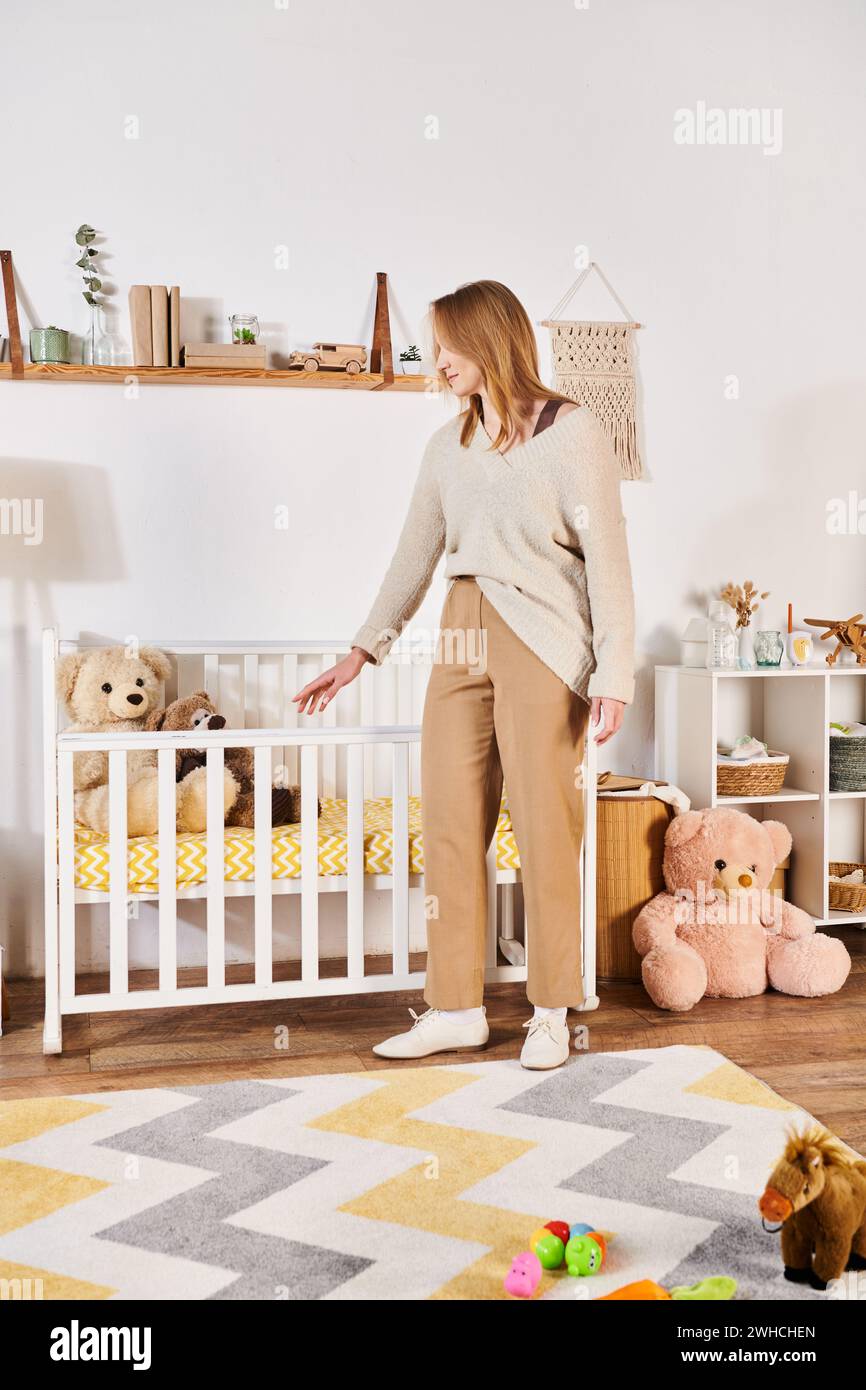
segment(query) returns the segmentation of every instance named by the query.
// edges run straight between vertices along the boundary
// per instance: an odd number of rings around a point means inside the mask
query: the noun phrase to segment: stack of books
[[[236,370],[266,370],[266,348],[264,344],[243,344],[201,342],[184,344],[183,363],[186,368],[209,368],[223,371]]]
[[[180,287],[133,285],[129,292],[129,303],[133,361],[134,365],[159,367],[180,366]]]

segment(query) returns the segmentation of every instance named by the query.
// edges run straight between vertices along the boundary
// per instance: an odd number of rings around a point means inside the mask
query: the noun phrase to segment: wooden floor
[[[370,1050],[373,1043],[408,1025],[407,1006],[424,1009],[420,996],[372,995],[346,999],[299,1000],[70,1017],[64,1020],[64,1051],[60,1057],[44,1057],[41,1050],[41,987],[39,981],[10,982],[10,1016],[0,1043],[0,1098],[195,1084],[239,1078],[372,1070],[409,1064],[380,1061]],[[823,1000],[804,1000],[773,994],[737,1001],[705,1000],[688,1014],[675,1015],[654,1009],[640,985],[602,985],[600,1011],[584,1016],[591,1050],[621,1050],[678,1044],[709,1044],[818,1117],[852,1146],[866,1153],[866,931],[854,927],[838,930],[855,963],[843,992]],[[521,985],[491,987],[486,999],[492,1039],[484,1053],[448,1054],[448,1062],[517,1057],[524,1036],[521,1026],[530,1014]]]

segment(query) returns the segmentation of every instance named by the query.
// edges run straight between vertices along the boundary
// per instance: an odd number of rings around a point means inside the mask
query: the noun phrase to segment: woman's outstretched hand
[[[622,724],[625,704],[619,700],[603,697],[591,697],[591,725],[598,726],[602,714],[604,719],[604,732],[596,735],[595,739],[596,745],[602,745],[616,734]]]
[[[368,653],[358,647],[353,647],[349,653],[332,667],[322,673],[302,688],[291,700],[299,705],[297,712],[310,715],[323,711],[341,688],[353,681],[370,658]]]

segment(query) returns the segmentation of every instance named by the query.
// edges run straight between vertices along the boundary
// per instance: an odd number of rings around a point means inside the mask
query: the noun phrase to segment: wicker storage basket
[[[778,761],[761,760],[737,762],[717,762],[717,796],[766,796],[776,794],[783,786],[789,762],[789,756],[769,749],[769,757]]]
[[[665,833],[674,813],[670,806],[654,797],[621,795],[608,798],[600,796],[597,802],[597,899],[596,914],[597,974],[602,980],[641,981],[641,961],[632,942],[632,929],[635,918],[648,901],[664,888],[662,865]]]
[[[843,884],[830,880],[829,885],[829,909],[859,912],[866,911],[866,884]],[[860,868],[866,872],[866,864],[854,862],[842,862],[836,861],[829,864],[829,874],[846,875]]]
[[[866,791],[866,737],[855,737],[835,736],[831,734],[829,742],[829,790],[834,791]]]
[[[597,802],[597,974],[600,979],[611,981],[641,981],[641,959],[633,945],[632,930],[637,913],[658,893],[664,890],[663,862],[665,834],[674,810],[658,798],[624,795],[609,798],[600,795]],[[788,857],[776,869],[768,887],[785,895]]]

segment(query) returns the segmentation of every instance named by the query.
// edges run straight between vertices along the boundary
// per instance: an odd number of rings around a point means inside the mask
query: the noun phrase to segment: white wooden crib
[[[174,671],[165,688],[165,702],[204,688],[227,719],[227,728],[195,736],[207,754],[206,864],[223,864],[226,833],[222,813],[222,766],[225,747],[250,747],[255,759],[255,821],[252,864],[267,863],[269,872],[236,882],[209,872],[203,882],[178,885],[176,873],[175,749],[189,745],[189,733],[86,735],[65,733],[55,691],[56,663],[62,653],[104,643],[60,641],[54,628],[43,633],[45,952],[45,1053],[61,1052],[64,1015],[261,1000],[422,989],[424,973],[410,964],[410,889],[424,885],[410,864],[409,799],[420,791],[420,721],[433,644],[398,642],[382,668],[369,667],[320,715],[299,717],[290,696],[349,649],[346,642],[151,642],[172,658]],[[135,900],[154,904],[156,987],[131,989],[129,963],[130,897],[126,816],[126,752],[133,749],[157,751],[159,802],[158,862],[169,870],[158,874],[158,887],[134,892]],[[74,752],[99,749],[109,753],[110,822],[107,842],[108,886],[94,890],[77,882],[73,778]],[[515,895],[520,869],[496,867],[496,839],[488,853],[489,897],[486,979],[491,982],[525,980],[525,950],[516,925]],[[582,771],[585,802],[582,924],[586,1009],[595,1008],[595,745],[590,737]],[[273,877],[270,789],[276,773],[302,788],[299,871],[294,877]],[[97,903],[108,907],[108,988],[79,993],[76,966],[76,933],[82,910]],[[178,902],[195,898],[206,900],[206,984],[180,985],[177,946]],[[274,897],[283,894],[300,895],[300,938],[293,978],[275,978],[272,923]],[[253,957],[244,980],[226,978],[226,899],[251,897]],[[345,797],[345,872],[320,872],[317,797]],[[365,797],[391,797],[390,872],[372,872],[365,858]],[[345,964],[335,976],[333,960],[323,970],[319,926],[320,895],[335,893],[345,899]],[[365,939],[365,911],[371,893],[391,892],[389,950],[372,963]]]

